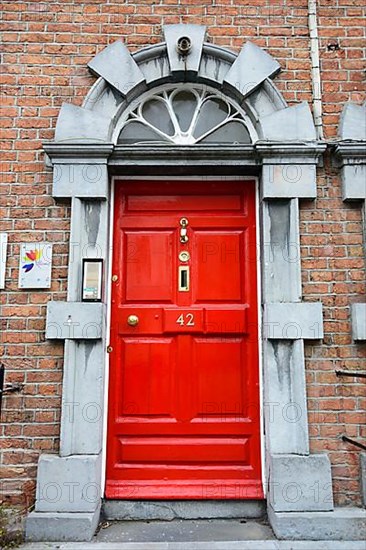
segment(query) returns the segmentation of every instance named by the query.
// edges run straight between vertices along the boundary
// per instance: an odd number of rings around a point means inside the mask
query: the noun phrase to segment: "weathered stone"
[[[133,57],[138,65],[145,78],[146,84],[154,83],[156,85],[162,80],[169,78],[170,74],[170,67],[167,50],[165,44],[160,43],[133,53]]]
[[[266,436],[266,449],[267,453],[309,454],[309,449],[306,389],[304,363],[304,347],[303,340],[267,340],[263,341],[264,361],[264,416]]]
[[[65,358],[63,382],[61,426],[60,451],[61,457],[77,454],[97,454],[102,451],[103,439],[104,381],[105,377],[104,372],[105,346],[101,340],[65,340]]]
[[[276,536],[280,539],[293,540],[326,541],[335,540],[344,540],[348,541],[357,540],[364,541],[366,537],[366,511],[358,508],[337,508],[333,511],[325,512],[275,512],[271,506],[268,506],[268,515],[271,526]]]
[[[366,340],[366,303],[356,303],[352,305],[352,310],[351,314],[352,318],[352,329],[353,339],[356,341],[362,341]]]
[[[284,455],[270,455],[269,474],[269,484],[268,501],[275,512],[291,512],[326,511],[333,510],[333,502],[331,468],[329,459],[326,454],[317,454],[305,456],[282,454]]]
[[[269,339],[318,339],[323,338],[323,323],[322,306],[321,302],[309,302],[295,303],[268,303],[264,304],[264,328],[265,336]]]
[[[104,304],[100,303],[76,302],[50,301],[47,305],[46,334],[46,339],[100,339],[102,336],[104,308]]]
[[[113,144],[78,144],[47,142],[43,146],[54,168],[53,175],[53,184],[52,195],[57,198],[62,198],[77,197],[85,199],[96,199],[105,200],[109,192],[109,180],[107,166],[108,157],[113,151]]]
[[[343,200],[366,200],[366,141],[365,144],[365,164],[359,164],[356,160],[354,164],[343,165],[341,170],[342,186],[342,192]]]
[[[108,173],[106,160],[102,163],[74,164],[72,161],[63,163],[55,163],[54,166],[52,195],[56,198],[80,197],[81,198],[101,198],[105,199],[108,195]]]
[[[264,302],[296,302],[301,300],[301,276],[299,230],[299,220],[298,199],[289,200],[263,201],[262,206],[262,251],[263,257],[262,266],[263,298]]]
[[[92,538],[98,526],[100,514],[100,505],[94,512],[84,513],[65,513],[43,512],[32,512],[27,516],[26,523],[26,541],[70,541],[74,542],[81,541],[90,541]]]
[[[262,171],[262,181],[261,194],[263,199],[276,198],[315,198],[317,193],[316,180],[316,164],[296,164],[292,163],[282,164],[264,164]]]
[[[126,46],[121,41],[117,41],[104,49],[89,62],[88,66],[93,72],[102,77],[111,85],[125,96],[132,90],[145,81],[145,78]]]
[[[258,124],[258,129],[261,139],[276,141],[292,141],[296,140],[311,141],[316,140],[316,132],[314,123],[308,103],[303,102],[287,108],[279,110],[267,116],[261,117]]]
[[[262,517],[265,512],[264,501],[235,501],[231,500],[223,501],[218,500],[196,501],[134,501],[112,500],[105,500],[102,505],[102,509],[104,517],[109,520],[137,521],[158,520],[163,520],[170,521],[174,519],[180,519],[184,520],[191,519],[238,518],[257,518]]]
[[[278,62],[262,49],[251,42],[247,42],[243,47],[237,58],[229,70],[224,79],[224,83],[228,85],[237,92],[240,97],[245,98],[252,92],[262,84],[265,79],[273,76],[280,70],[280,66]]]
[[[67,103],[63,103],[57,121],[55,132],[55,142],[62,142],[67,141],[76,143],[101,142],[105,142],[109,140],[109,134],[111,122],[109,118],[90,110]]]
[[[215,82],[221,85],[232,64],[236,60],[236,55],[225,51],[223,56],[223,50],[212,44],[204,43],[201,61],[199,68],[198,78],[205,80],[207,82]],[[219,57],[220,61],[217,61]]]
[[[362,501],[365,508],[366,508],[366,453],[360,453],[360,477],[361,491]]]
[[[94,512],[100,504],[101,496],[101,455],[83,455],[64,457],[44,454],[40,456],[38,464],[38,471],[35,512]]]
[[[206,26],[194,25],[175,24],[173,25],[164,25],[163,30],[167,49],[171,72],[184,71],[184,72],[191,71],[198,72],[201,60],[203,44],[206,31]],[[191,43],[191,49],[186,57],[178,53],[177,46],[177,42],[182,37],[186,37],[190,39]]]
[[[366,103],[359,105],[348,101],[344,107],[341,115],[339,129],[340,139],[345,140],[366,141]]]

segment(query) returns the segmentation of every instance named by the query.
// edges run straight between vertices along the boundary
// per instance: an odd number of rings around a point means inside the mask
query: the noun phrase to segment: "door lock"
[[[180,234],[180,242],[182,243],[186,243],[188,242],[188,238],[187,231],[188,222],[187,218],[181,218],[180,223],[181,227]]]

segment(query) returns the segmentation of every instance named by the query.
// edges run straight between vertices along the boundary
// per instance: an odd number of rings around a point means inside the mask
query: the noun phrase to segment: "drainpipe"
[[[317,139],[322,140],[323,138],[322,104],[320,68],[319,49],[318,27],[317,24],[317,4],[316,0],[308,0],[308,21],[310,37],[310,45],[311,67],[312,80],[313,102],[313,110],[317,135]]]

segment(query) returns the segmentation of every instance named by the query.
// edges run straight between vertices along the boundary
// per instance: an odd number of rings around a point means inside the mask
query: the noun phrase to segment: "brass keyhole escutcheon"
[[[180,242],[183,243],[187,243],[188,241],[187,228],[189,221],[188,223],[188,219],[183,217],[183,218],[180,219],[181,230],[180,231]]]
[[[139,319],[137,315],[129,315],[127,319],[127,321],[128,325],[133,326],[137,326],[139,322]]]

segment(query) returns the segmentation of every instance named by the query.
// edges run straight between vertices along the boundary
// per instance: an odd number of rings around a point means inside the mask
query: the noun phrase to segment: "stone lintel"
[[[333,511],[325,512],[275,512],[272,507],[268,506],[268,517],[272,528],[275,534],[278,538],[283,540],[310,541],[354,541],[359,540],[363,543],[366,537],[366,514],[364,509],[349,507],[337,508]],[[322,548],[321,544],[318,548]]]
[[[260,140],[255,143],[255,149],[262,160],[263,164],[289,164],[293,163],[300,164],[319,164],[328,145],[322,143],[312,142],[304,142],[300,140],[291,142],[284,140],[282,142],[276,141],[264,141]]]
[[[67,541],[74,542],[83,541],[88,542],[92,539],[98,526],[100,517],[100,506],[93,512],[70,512],[72,513],[64,512],[31,512],[27,517],[25,539],[30,542],[53,541]]]
[[[294,302],[292,303],[268,303],[264,304],[264,334],[267,339],[273,339],[277,340],[286,339],[319,339],[323,338],[323,321],[322,306],[321,302]]]
[[[43,148],[50,159],[52,163],[57,162],[71,163],[74,164],[79,163],[84,164],[89,161],[98,162],[105,162],[113,151],[114,147],[113,143],[103,143],[97,142],[91,143],[68,142],[68,143],[52,141],[47,141],[43,143]]]
[[[98,508],[101,498],[101,455],[77,455],[65,457],[44,454],[40,456],[38,464],[35,512],[93,512]]]
[[[206,32],[206,26],[191,24],[172,24],[170,25],[164,25],[163,29],[170,66],[170,69],[172,73],[179,71],[185,72],[190,71],[197,73],[200,65],[204,40]],[[191,49],[187,56],[182,56],[177,49],[177,41],[182,37],[187,37],[191,42]]]
[[[274,511],[283,512],[288,512],[299,511],[303,512],[314,511],[326,511],[333,510],[333,502],[331,469],[330,460],[326,454],[317,454],[304,456],[288,454],[279,454],[277,455],[270,455],[269,462],[269,503]]]
[[[47,339],[98,339],[102,338],[104,318],[104,304],[100,303],[78,302],[50,301],[47,303],[46,336]]]
[[[352,324],[352,329],[353,339],[356,341],[366,341],[366,303],[354,303],[351,310]]]
[[[163,166],[168,165],[189,166],[206,165],[211,167],[227,165],[256,167],[260,164],[255,154],[255,149],[253,145],[237,146],[213,145],[211,146],[196,145],[192,146],[156,145],[151,144],[145,145],[124,146],[117,145],[109,160],[109,165],[126,166]]]
[[[132,90],[146,81],[144,76],[128,49],[121,41],[116,41],[104,49],[91,60],[88,64],[89,69],[95,74],[104,78],[109,84],[115,88],[125,96]]]

